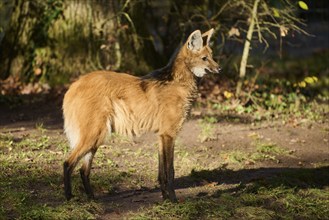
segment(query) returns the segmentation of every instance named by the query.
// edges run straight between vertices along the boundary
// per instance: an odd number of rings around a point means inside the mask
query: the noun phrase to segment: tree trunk
[[[239,97],[241,92],[243,82],[245,77],[246,71],[247,62],[249,54],[250,46],[254,29],[255,23],[255,19],[257,15],[258,3],[259,5],[260,0],[255,0],[253,6],[252,13],[250,17],[250,23],[247,34],[246,40],[244,46],[243,52],[240,65],[239,75],[239,79],[236,90],[236,97]]]

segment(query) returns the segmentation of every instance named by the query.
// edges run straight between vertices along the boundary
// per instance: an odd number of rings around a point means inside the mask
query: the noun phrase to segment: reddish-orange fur
[[[94,197],[89,181],[90,170],[93,157],[98,147],[103,144],[107,136],[112,132],[124,135],[138,135],[148,131],[156,132],[159,136],[160,141],[159,150],[159,179],[163,197],[172,201],[176,201],[173,185],[174,174],[173,161],[173,155],[174,141],[189,111],[191,102],[196,92],[196,75],[200,77],[206,73],[205,69],[210,72],[218,72],[219,68],[217,63],[212,60],[211,50],[208,45],[213,29],[202,35],[208,39],[204,47],[200,31],[193,32],[185,44],[171,62],[165,67],[141,78],[126,74],[106,71],[97,71],[85,75],[73,83],[65,95],[63,105],[64,127],[72,149],[64,164],[64,177],[65,193],[68,200],[72,197],[71,188],[71,174],[78,161],[83,158],[84,162],[80,170],[81,177],[88,197]]]

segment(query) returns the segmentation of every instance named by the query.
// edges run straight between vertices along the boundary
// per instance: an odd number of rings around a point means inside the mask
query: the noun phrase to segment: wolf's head
[[[209,46],[209,42],[212,35],[215,29],[211,29],[203,34],[202,35],[199,29],[190,34],[187,41],[184,45],[185,55],[186,55],[185,59],[185,63],[189,69],[195,76],[200,77],[204,76],[207,72],[214,73],[219,73],[220,69],[219,65],[213,60],[212,55],[212,51]],[[207,39],[204,44],[203,38]]]

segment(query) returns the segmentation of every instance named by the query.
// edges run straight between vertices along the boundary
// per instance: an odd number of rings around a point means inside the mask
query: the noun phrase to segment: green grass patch
[[[215,123],[217,123],[217,119],[214,117],[206,117],[200,121],[199,124],[200,129],[200,133],[198,136],[199,141],[202,143],[207,141],[216,139],[216,128]]]
[[[278,157],[279,156],[290,156],[288,151],[272,143],[263,143],[259,141],[258,140],[255,144],[254,150],[250,152],[240,151],[242,150],[236,150],[224,152],[220,154],[220,156],[225,163],[232,164],[244,165],[247,164],[253,164],[257,162],[268,161],[270,161],[279,162]]]
[[[149,209],[140,210],[140,213],[135,214],[131,219],[311,219],[326,219],[329,213],[329,199],[323,197],[318,189],[307,189],[301,190],[287,189],[283,187],[275,188],[262,188],[258,189],[252,188],[253,192],[243,192],[244,189],[235,193],[221,193],[219,197],[195,198],[188,199],[178,204],[166,203],[159,204]]]
[[[187,179],[182,185],[188,189],[188,195],[178,194],[180,201],[177,205],[167,202],[154,204],[147,208],[143,208],[134,213],[122,213],[122,218],[141,219],[311,219],[326,219],[329,214],[329,187],[328,183],[329,175],[328,163],[318,163],[314,169],[292,168],[265,168],[252,170],[242,169],[231,170],[218,168],[223,158],[218,158],[218,154],[205,157],[213,152],[204,145],[193,152],[183,145],[176,149],[176,159],[179,163],[182,175],[176,175]],[[66,202],[63,193],[63,187],[62,164],[68,149],[67,142],[57,136],[53,136],[46,130],[42,124],[37,124],[36,130],[11,133],[7,130],[0,133],[0,219],[100,219],[111,210],[115,210],[122,201],[111,203],[107,201],[89,201],[81,190],[82,185],[77,169],[72,176],[73,193],[77,196],[71,201]],[[91,177],[91,182],[97,194],[108,195],[124,189],[134,190],[147,186],[155,187],[156,179],[156,170],[157,158],[151,152],[144,152],[142,148],[109,147],[98,150]],[[230,163],[241,164],[250,161],[276,160],[280,156],[289,156],[285,149],[273,143],[266,143],[256,138],[251,152],[232,151],[220,156],[225,156]],[[206,190],[203,196],[195,196],[194,183]],[[210,167],[216,167],[212,170],[204,170]],[[200,160],[192,160],[191,155]],[[213,124],[210,118],[207,123]],[[185,182],[193,184],[185,186]]]
[[[241,184],[232,189],[220,189],[208,197],[196,198],[189,198],[177,204],[167,203],[167,202],[159,204],[148,209],[142,209],[137,213],[132,214],[131,219],[326,219],[329,215],[329,187],[326,180],[329,176],[327,166],[319,169],[300,169],[283,171],[273,176],[250,182],[245,184]],[[304,178],[299,178],[299,183],[296,185],[296,175]]]
[[[14,135],[10,133],[0,133],[0,219],[97,219],[98,213],[102,213],[102,204],[94,202],[88,201],[83,197],[78,201],[66,202],[63,194],[62,179],[62,171],[61,166],[64,156],[63,150],[67,147],[65,142],[46,135],[46,130],[39,124],[36,131],[28,134]]]
[[[280,147],[275,144],[271,143],[257,143],[256,146],[256,152],[252,153],[250,156],[251,160],[255,162],[258,161],[272,160],[273,161],[279,162],[280,161],[276,158],[279,156],[287,156],[289,155],[288,151]]]

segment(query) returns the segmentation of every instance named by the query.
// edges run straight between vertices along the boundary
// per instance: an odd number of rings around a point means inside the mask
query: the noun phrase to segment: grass
[[[130,219],[307,219],[311,217],[315,219],[325,219],[329,214],[329,187],[328,183],[329,175],[328,163],[319,163],[312,169],[297,169],[279,168],[275,171],[258,169],[253,170],[243,169],[246,162],[258,163],[277,160],[280,156],[291,156],[285,148],[266,141],[257,135],[252,135],[253,140],[250,152],[238,150],[217,154],[205,143],[198,147],[189,149],[179,139],[175,151],[177,181],[182,183],[188,194],[179,194],[180,203],[176,204],[165,202],[156,203],[129,213],[124,213],[123,218]],[[48,131],[42,124],[38,124],[34,130],[16,130],[11,134],[9,129],[0,129],[0,219],[99,219],[108,213],[120,208],[120,199],[112,203],[101,199],[93,201],[88,200],[81,190],[82,185],[77,170],[73,175],[73,191],[76,196],[72,201],[66,202],[63,194],[62,171],[62,163],[68,151],[68,147],[64,138],[56,132]],[[156,150],[149,146],[136,146],[131,142],[117,138],[113,145],[99,148],[95,159],[91,179],[95,192],[107,198],[123,190],[133,191],[146,187],[156,190],[157,159]],[[223,166],[223,161],[238,168],[232,169]],[[204,122],[215,126],[214,122],[209,119]],[[269,173],[265,177],[261,173]],[[184,184],[192,182],[187,187]]]
[[[24,209],[21,209],[19,215],[15,216],[15,215],[9,217],[20,219],[97,219],[97,213],[101,213],[101,209],[99,208],[99,204],[92,202],[77,204],[70,203],[66,203],[60,206],[54,208],[46,204],[44,205],[25,205]],[[26,201],[32,203],[34,201]]]
[[[62,173],[62,163],[68,151],[68,147],[64,138],[47,131],[42,124],[38,124],[35,129],[28,132],[24,130],[18,133],[12,134],[9,129],[0,130],[0,219],[96,219],[101,214],[105,208],[110,208],[112,204],[104,204],[98,201],[89,201],[83,191],[81,190],[82,186],[80,178],[76,169],[72,176],[73,193],[77,196],[72,201],[66,202],[63,192]],[[91,179],[95,191],[113,195],[120,186],[131,190],[138,189],[152,181],[156,182],[156,169],[151,173],[144,172],[156,164],[155,159],[150,153],[143,153],[143,150],[139,148],[134,151],[128,148],[115,148],[111,146],[104,146],[99,149],[97,156],[94,162],[93,171]],[[122,143],[127,144],[128,140],[115,137],[115,143]],[[137,158],[141,156],[144,160],[133,160],[130,158]],[[154,161],[154,164],[145,163],[147,160]],[[109,157],[108,152],[116,156],[114,157]]]
[[[64,149],[56,149],[55,146],[61,148],[65,147],[61,140],[57,140],[46,135],[45,129],[38,129],[35,133],[30,135],[24,134],[17,137],[10,133],[0,133],[0,180],[0,219],[95,219],[97,213],[101,213],[102,207],[100,204],[93,202],[79,202],[77,203],[65,202],[62,191],[61,166]]]
[[[220,93],[212,94],[211,85],[204,104],[208,113],[199,123],[200,133],[197,138],[202,144],[196,142],[197,146],[184,146],[180,141],[176,142],[175,155],[175,164],[178,187],[180,203],[159,202],[130,213],[123,213],[122,217],[129,219],[329,219],[329,166],[328,161],[317,162],[313,168],[268,168],[268,166],[279,167],[280,158],[289,158],[294,156],[282,146],[266,141],[257,135],[252,139],[251,146],[247,149],[239,148],[235,150],[217,151],[208,147],[216,148],[217,133],[217,122],[223,121],[220,116],[225,116],[225,120],[234,124],[264,121],[282,120],[282,124],[297,126],[294,119],[320,123],[328,121],[329,80],[327,66],[328,56],[319,56],[314,56],[310,59],[286,60],[272,63],[268,68],[275,71],[275,76],[266,72],[258,77],[247,77],[244,86],[246,93],[239,99],[224,94],[234,91],[234,85],[221,77]],[[72,201],[66,202],[63,194],[62,163],[69,149],[62,135],[52,133],[41,123],[37,123],[34,129],[23,130],[17,129],[12,133],[7,129],[0,129],[0,219],[106,219],[106,214],[120,208],[123,199],[119,198],[112,203],[107,200],[121,191],[132,191],[146,187],[157,190],[157,150],[151,151],[148,146],[133,146],[130,139],[117,135],[112,136],[110,146],[99,148],[93,166],[91,181],[95,192],[106,198],[93,201],[88,200],[82,190],[82,185],[77,169],[72,176],[73,191],[76,196]],[[23,106],[38,106],[46,96],[29,96],[1,95],[0,104],[4,104],[13,109]],[[310,84],[306,78],[314,75],[320,80]],[[130,205],[144,206],[137,202],[126,204],[131,211]],[[233,132],[232,139],[236,138]]]
[[[277,144],[269,143],[264,143],[258,142],[256,145],[256,152],[252,153],[250,156],[250,158],[254,161],[258,161],[271,160],[276,162],[279,163],[279,159],[276,157],[281,156],[288,156],[289,154],[289,152],[283,148],[276,145]]]
[[[198,137],[198,138],[201,143],[212,140],[216,139],[216,128],[215,124],[217,121],[217,119],[213,117],[204,117],[199,123],[200,129],[200,133]]]
[[[318,190],[314,189],[302,190],[297,191],[280,187],[272,189],[257,189],[250,187],[255,192],[242,192],[238,191],[237,194],[227,193],[221,193],[220,196],[215,196],[199,199],[189,199],[181,203],[177,204],[166,203],[160,204],[147,210],[140,210],[142,211],[130,219],[309,219],[310,217],[314,219],[326,219],[329,213],[328,207],[329,203],[328,199],[318,199],[320,195]]]
[[[281,162],[277,158],[283,156],[287,157],[287,156],[291,157],[294,155],[290,155],[289,151],[273,143],[268,143],[261,140],[257,140],[255,141],[254,142],[254,146],[252,152],[248,152],[240,150],[235,150],[223,152],[220,154],[220,158],[226,163],[241,165],[239,166],[242,167],[246,165],[254,164],[258,162],[269,161],[273,161],[277,163]]]
[[[325,178],[329,178],[328,167],[320,169],[312,170],[304,170],[286,171],[272,177],[262,179],[245,184],[240,184],[238,187],[228,190],[221,186],[217,186],[220,188],[211,195],[200,198],[189,198],[177,204],[167,203],[162,203],[148,209],[141,209],[138,213],[132,214],[131,219],[311,219],[326,219],[329,215],[329,189]],[[296,175],[304,178],[297,178],[298,182],[296,184]]]

